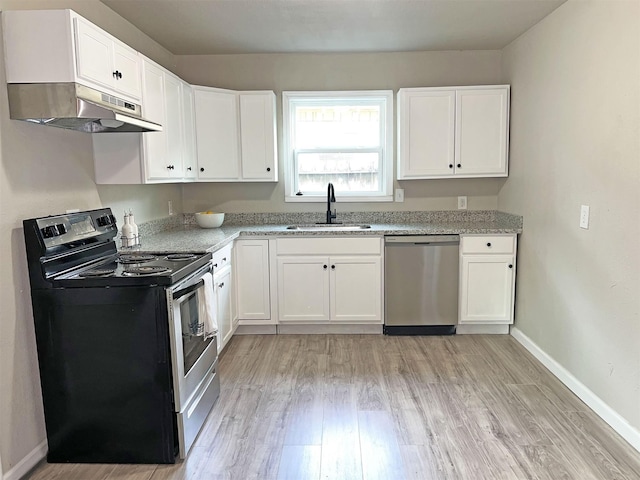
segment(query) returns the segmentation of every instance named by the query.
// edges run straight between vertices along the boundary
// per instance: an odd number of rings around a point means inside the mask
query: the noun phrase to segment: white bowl
[[[196,223],[202,228],[216,228],[221,226],[224,220],[224,213],[219,213],[215,212],[211,213],[203,212],[199,212],[195,214]]]

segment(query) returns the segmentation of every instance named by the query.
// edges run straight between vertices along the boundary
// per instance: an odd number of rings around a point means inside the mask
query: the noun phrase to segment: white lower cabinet
[[[271,318],[269,263],[269,241],[265,239],[240,239],[235,242],[234,250],[235,254],[234,262],[235,272],[235,287],[237,318],[243,321],[255,321],[262,322]]]
[[[279,322],[291,321],[302,322],[327,322],[330,318],[329,279],[329,257],[303,256],[284,256],[277,259]]]
[[[224,269],[214,276],[214,293],[216,301],[216,311],[218,323],[218,352],[221,352],[228,342],[233,334],[233,327],[231,305],[232,277],[231,268],[229,267]]]
[[[516,235],[501,235],[499,236],[461,236],[460,275],[460,297],[459,324],[513,324],[516,258]]]
[[[382,292],[381,257],[363,256],[365,257],[333,257],[329,260],[331,265],[330,278],[331,320],[351,323],[366,322],[380,322],[382,318]]]
[[[213,281],[213,285],[216,308],[216,315],[218,326],[218,352],[221,352],[227,344],[235,331],[236,323],[234,304],[233,261],[232,263],[233,251],[232,245],[227,245],[214,253],[212,259]]]
[[[375,238],[359,239],[315,238],[313,239],[289,239],[279,240],[277,261],[278,321],[282,323],[333,323],[352,324],[367,323],[378,324],[382,323],[382,248],[381,239]]]

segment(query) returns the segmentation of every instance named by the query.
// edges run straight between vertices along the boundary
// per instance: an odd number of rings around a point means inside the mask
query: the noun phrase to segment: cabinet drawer
[[[324,237],[320,238],[306,238],[302,239],[284,238],[277,239],[277,255],[356,255],[379,255],[382,251],[382,241],[380,237],[366,238],[331,238]]]
[[[214,275],[216,274],[224,268],[230,265],[232,260],[231,253],[232,245],[230,244],[213,253],[212,262],[214,267],[213,270]]]
[[[180,439],[179,443],[180,449],[180,458],[185,458],[202,427],[209,413],[220,394],[220,381],[217,371],[217,360],[206,375],[198,394],[182,411],[177,413],[178,432]]]
[[[466,254],[511,254],[515,252],[515,235],[468,236],[461,235],[461,253]]]

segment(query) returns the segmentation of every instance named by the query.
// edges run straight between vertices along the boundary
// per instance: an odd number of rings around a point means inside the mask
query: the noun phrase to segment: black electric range
[[[185,289],[195,305],[200,295],[192,291],[199,286],[181,288],[211,275],[207,269],[211,259],[211,253],[170,253],[118,252],[115,239],[118,232],[115,218],[109,208],[30,219],[23,221],[48,448],[48,462],[99,463],[173,463],[178,457],[184,432],[180,430],[181,413],[176,410],[176,350],[172,331],[175,322],[175,299]],[[208,365],[211,370],[218,355],[214,340]],[[198,309],[194,308],[184,313],[195,317]],[[200,336],[195,341],[212,341]]]

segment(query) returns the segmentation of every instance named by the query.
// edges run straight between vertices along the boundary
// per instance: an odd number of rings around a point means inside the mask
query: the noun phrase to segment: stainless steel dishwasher
[[[385,318],[384,333],[390,335],[443,335],[455,333],[458,317],[459,244],[459,235],[428,235],[424,236],[385,236]]]

